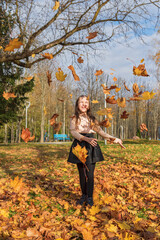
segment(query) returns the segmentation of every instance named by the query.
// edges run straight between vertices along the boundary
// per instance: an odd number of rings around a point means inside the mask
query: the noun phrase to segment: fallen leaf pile
[[[43,145],[33,144],[27,145],[23,144],[1,147],[0,150],[0,223],[0,239],[57,239],[65,240],[78,239],[91,240],[112,239],[130,239],[136,240],[140,239],[157,240],[160,238],[160,210],[159,201],[160,193],[159,189],[160,179],[159,171],[160,157],[160,145],[155,140],[145,144],[135,144],[131,140],[131,144],[123,143],[127,146],[125,151],[119,150],[121,149],[114,145],[101,146],[105,161],[96,165],[95,174],[94,201],[95,205],[92,207],[86,207],[76,206],[76,201],[80,196],[80,191],[77,167],[73,164],[67,164],[67,158],[69,153],[70,145]]]

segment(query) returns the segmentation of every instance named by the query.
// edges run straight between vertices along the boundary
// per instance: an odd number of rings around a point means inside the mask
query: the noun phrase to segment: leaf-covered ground
[[[75,203],[80,196],[80,191],[78,173],[75,165],[66,163],[71,143],[52,145],[46,144],[26,143],[4,146],[6,145],[0,145],[0,239],[55,239],[59,240],[80,239],[90,240],[121,239],[125,240],[144,239],[160,239],[160,156],[160,141],[128,141],[124,142],[126,149],[122,150],[118,145],[105,145],[100,143],[106,161],[96,164],[95,177],[94,199],[95,205],[92,207],[77,207]]]

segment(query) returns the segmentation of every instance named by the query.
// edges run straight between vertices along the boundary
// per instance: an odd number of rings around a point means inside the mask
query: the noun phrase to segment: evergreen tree
[[[17,118],[23,107],[24,109],[26,99],[25,94],[29,92],[33,89],[34,83],[34,78],[29,81],[22,84],[17,85],[18,80],[19,80],[22,73],[23,73],[23,69],[14,65],[14,63],[8,62],[5,63],[0,63],[0,125],[4,125],[3,124],[8,122],[9,121],[15,121]],[[0,38],[4,40],[1,44],[2,47],[5,48],[9,41],[11,32],[14,25],[14,15],[13,17],[10,13],[6,13],[0,6],[0,27],[1,31],[0,34]],[[3,92],[8,92],[16,94],[16,98],[9,98],[7,101],[3,96]]]

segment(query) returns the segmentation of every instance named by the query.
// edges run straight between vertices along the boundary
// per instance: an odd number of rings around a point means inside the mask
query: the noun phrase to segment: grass
[[[55,221],[62,224],[65,230],[69,233],[72,228],[70,239],[77,234],[77,228],[72,225],[68,226],[70,219],[76,217],[84,221],[96,221],[93,216],[88,219],[85,208],[78,212],[75,203],[80,195],[79,179],[76,165],[67,163],[71,143],[54,144],[22,143],[18,144],[0,145],[0,185],[4,187],[0,191],[0,196],[3,200],[2,208],[7,205],[8,221],[12,221],[22,215],[29,214],[33,209],[33,205],[37,210],[33,215],[32,225],[37,226],[33,224],[34,221],[38,221],[43,216],[43,212],[50,214],[55,213]],[[94,199],[95,203],[101,210],[97,216],[106,216],[105,219],[126,222],[130,225],[132,234],[143,238],[151,225],[152,227],[152,237],[155,237],[159,230],[158,226],[160,217],[159,198],[159,192],[158,187],[160,183],[160,141],[138,140],[140,141],[124,140],[125,150],[116,145],[104,144],[104,142],[98,142],[101,148],[105,159],[105,161],[96,164],[95,177]],[[20,213],[20,201],[24,199],[18,196],[16,200],[11,198],[14,192],[10,195],[10,190],[9,182],[18,176],[25,183],[26,189],[25,209]],[[105,220],[101,217],[101,225],[97,225],[99,234],[102,234]],[[144,220],[146,225],[141,228],[135,224],[140,219]],[[11,231],[8,226],[8,236],[13,237]],[[103,210],[104,206],[110,207],[110,210]],[[61,235],[54,235],[55,239],[61,237]],[[83,236],[83,230],[77,238]],[[6,205],[7,200],[10,199],[10,204]],[[29,221],[27,227],[32,227]],[[105,233],[109,240],[109,233]],[[18,223],[13,229],[17,229]],[[1,220],[1,209],[0,211],[0,222]],[[108,200],[111,196],[112,200]],[[0,235],[2,230],[0,227]],[[15,189],[18,186],[14,185]]]

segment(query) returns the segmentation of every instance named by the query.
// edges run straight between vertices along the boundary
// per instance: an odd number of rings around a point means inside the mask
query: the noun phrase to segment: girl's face
[[[86,113],[89,108],[89,100],[88,102],[87,97],[80,97],[79,101],[78,102],[78,107],[81,113]]]

